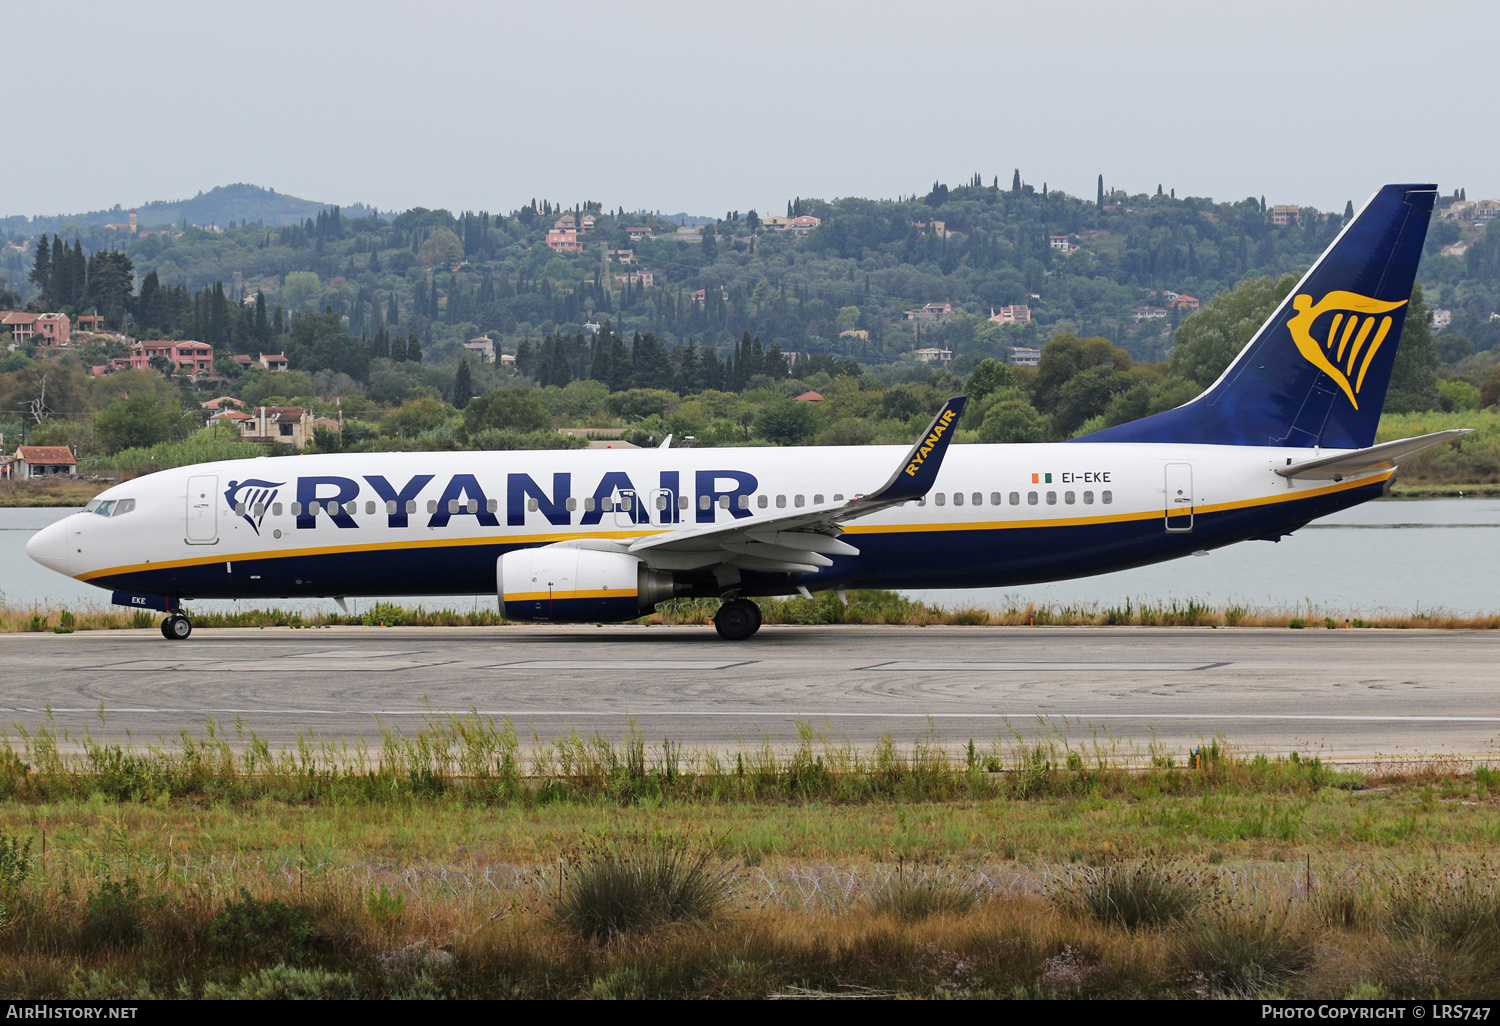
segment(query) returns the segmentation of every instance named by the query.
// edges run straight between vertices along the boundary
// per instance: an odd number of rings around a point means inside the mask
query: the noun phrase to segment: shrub
[[[1182,920],[1191,914],[1203,899],[1200,890],[1181,875],[1148,864],[1131,867],[1109,866],[1088,870],[1063,898],[1063,902],[1102,923],[1119,925],[1131,930],[1161,926]]]
[[[625,853],[599,848],[571,859],[570,870],[551,911],[554,921],[596,941],[604,941],[621,934],[666,923],[705,920],[718,914],[728,897],[726,868],[707,852],[693,854],[671,844]]]
[[[257,900],[245,889],[241,888],[239,901],[230,899],[210,923],[209,947],[220,956],[240,957],[253,955],[263,958],[290,958],[305,952],[314,934],[313,924],[305,909],[287,904],[278,899],[263,903]]]
[[[1280,985],[1308,970],[1313,963],[1315,948],[1314,940],[1284,913],[1245,915],[1225,911],[1196,921],[1183,930],[1178,942],[1178,955],[1184,967],[1199,974],[1218,990],[1236,995],[1249,996]]]
[[[914,878],[898,874],[870,893],[870,904],[875,913],[891,915],[908,922],[926,918],[933,915],[960,914],[972,909],[979,903],[979,894],[971,887],[946,878]]]
[[[105,881],[86,898],[83,919],[85,939],[96,946],[133,946],[141,940],[144,934],[145,902],[141,895],[139,883],[132,878],[121,882]]]
[[[21,887],[30,871],[32,863],[31,848],[32,841],[28,838],[23,845],[16,836],[8,834],[0,834],[0,895],[13,893]]]
[[[205,985],[203,997],[208,1000],[348,1000],[360,996],[354,976],[315,968],[303,969],[279,963],[246,976],[233,984],[210,982]]]

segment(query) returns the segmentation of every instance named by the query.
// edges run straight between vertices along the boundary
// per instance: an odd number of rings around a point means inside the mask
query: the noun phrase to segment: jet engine
[[[648,569],[640,559],[625,553],[566,546],[544,546],[513,551],[498,558],[497,572],[502,611],[506,619],[570,622],[625,621],[650,613],[657,603],[674,596],[673,575]]]

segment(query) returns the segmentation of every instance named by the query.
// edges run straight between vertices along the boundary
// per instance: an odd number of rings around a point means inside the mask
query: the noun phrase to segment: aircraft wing
[[[1402,460],[1444,444],[1471,432],[1474,429],[1451,429],[1410,438],[1400,439],[1345,453],[1297,462],[1274,468],[1276,474],[1290,478],[1328,479],[1339,480],[1346,476],[1370,470],[1392,469]]]
[[[829,555],[858,555],[859,549],[839,539],[842,524],[925,496],[934,483],[967,397],[957,396],[948,401],[882,487],[844,502],[791,510],[641,538],[630,544],[627,551],[641,556],[651,567],[663,569],[692,569],[723,564],[746,570],[811,574],[834,563]]]

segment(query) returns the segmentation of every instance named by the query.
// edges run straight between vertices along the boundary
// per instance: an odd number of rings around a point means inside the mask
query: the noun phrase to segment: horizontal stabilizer
[[[1401,439],[1350,452],[1298,462],[1275,468],[1275,473],[1287,478],[1336,479],[1367,471],[1392,469],[1404,459],[1440,446],[1471,432],[1474,429],[1451,429],[1411,438]]]

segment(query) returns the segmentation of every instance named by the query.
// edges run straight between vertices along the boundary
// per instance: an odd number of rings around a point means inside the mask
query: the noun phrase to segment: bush
[[[1202,896],[1198,887],[1178,873],[1171,873],[1149,864],[1131,867],[1109,866],[1088,870],[1063,898],[1063,902],[1101,923],[1119,925],[1131,930],[1167,925],[1187,918],[1201,902]]]
[[[1313,963],[1315,946],[1313,939],[1285,914],[1268,913],[1254,916],[1223,912],[1196,922],[1183,931],[1178,942],[1178,955],[1184,967],[1201,974],[1216,990],[1248,997],[1281,984],[1309,970]]]
[[[210,982],[205,985],[203,997],[208,1000],[348,1000],[361,996],[353,974],[337,973],[315,968],[301,969],[281,963],[246,976],[233,984]]]
[[[31,871],[32,861],[31,848],[32,842],[29,838],[22,844],[16,836],[8,834],[0,834],[0,896],[17,892]]]
[[[979,895],[972,887],[944,878],[914,878],[899,874],[869,894],[873,912],[890,915],[908,922],[923,919],[933,915],[960,914],[971,910],[978,905]]]
[[[257,901],[246,889],[241,888],[239,901],[230,899],[210,923],[209,946],[218,955],[231,957],[290,958],[305,952],[313,937],[314,929],[309,915],[304,908],[289,905],[277,899],[264,903]]]
[[[621,934],[671,922],[701,921],[717,915],[728,898],[726,868],[708,853],[693,854],[670,845],[624,853],[598,849],[574,858],[565,882],[551,910],[554,921],[600,943]]]
[[[122,882],[106,881],[86,898],[83,919],[85,941],[94,946],[109,946],[128,947],[139,943],[144,934],[145,902],[142,897],[139,883],[132,878]]]

